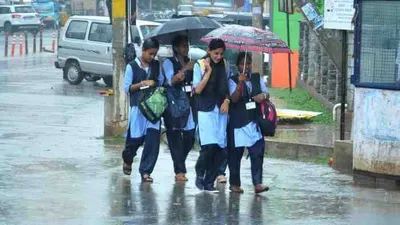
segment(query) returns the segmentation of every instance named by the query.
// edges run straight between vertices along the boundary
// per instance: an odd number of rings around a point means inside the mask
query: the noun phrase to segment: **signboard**
[[[313,29],[316,30],[323,26],[324,22],[324,20],[323,16],[319,14],[317,10],[312,3],[308,3],[301,7],[301,9],[303,12],[303,13],[308,20],[313,26]]]
[[[324,11],[324,27],[325,29],[348,30],[352,30],[354,29],[354,25],[352,24],[352,20],[355,12],[354,5],[354,0],[325,0]]]

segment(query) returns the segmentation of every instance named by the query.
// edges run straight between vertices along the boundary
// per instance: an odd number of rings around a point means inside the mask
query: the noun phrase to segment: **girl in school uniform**
[[[126,139],[126,146],[122,153],[123,162],[123,172],[127,175],[131,174],[133,158],[136,156],[138,148],[144,144],[144,147],[139,168],[139,172],[143,182],[153,182],[153,180],[150,176],[155,166],[159,154],[160,138],[160,121],[154,124],[146,119],[139,109],[138,106],[138,99],[145,89],[162,85],[163,81],[163,77],[160,71],[160,64],[155,58],[159,48],[159,44],[157,40],[153,39],[146,39],[143,44],[142,51],[142,55],[131,62],[127,65],[124,80],[124,89],[130,98],[130,109],[128,129]]]
[[[262,185],[263,158],[264,160],[265,143],[264,138],[260,131],[260,129],[255,121],[257,114],[257,110],[259,103],[269,98],[268,92],[262,77],[257,73],[251,73],[251,67],[252,63],[250,55],[242,52],[238,54],[237,65],[239,73],[229,79],[229,87],[232,101],[229,114],[229,128],[228,133],[230,142],[228,152],[228,163],[230,174],[229,180],[230,184],[230,191],[238,193],[243,193],[244,191],[241,187],[240,173],[241,161],[244,153],[244,149],[247,148],[250,155],[252,180],[256,193],[268,191],[269,187]]]
[[[192,110],[191,110],[188,118],[179,119],[179,123],[186,123],[183,129],[176,126],[173,120],[166,111],[164,118],[164,122],[166,127],[166,134],[174,166],[175,178],[176,181],[189,181],[186,177],[187,172],[185,162],[188,155],[194,144],[195,138],[195,124],[193,117]],[[163,64],[163,70],[168,85],[180,90],[186,92],[189,98],[191,97],[193,74],[193,69],[194,63],[189,59],[188,55],[189,51],[188,36],[179,35],[173,39],[172,45],[174,56],[165,60]]]
[[[226,48],[224,42],[220,39],[213,39],[210,43],[208,49],[208,53],[206,57],[195,64],[194,69],[193,87],[195,88],[196,100],[196,105],[198,120],[199,137],[201,148],[200,155],[196,164],[196,185],[200,190],[216,191],[214,185],[221,162],[222,155],[227,143],[226,131],[228,114],[230,102],[229,90],[227,78],[228,71],[226,71],[229,67],[223,57]]]

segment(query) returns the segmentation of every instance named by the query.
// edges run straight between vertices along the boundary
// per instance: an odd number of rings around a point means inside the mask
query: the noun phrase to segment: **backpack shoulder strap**
[[[229,64],[225,58],[223,59],[224,61],[225,71],[227,75],[228,78],[229,76],[229,72],[230,74],[229,68]]]
[[[237,85],[239,81],[239,76],[238,75],[234,75],[229,78],[230,79],[236,83]]]
[[[154,60],[151,65],[151,70],[150,79],[157,82],[158,81],[158,77],[160,72],[160,64],[158,60]]]
[[[133,60],[129,63],[130,67],[131,65],[132,71],[134,75],[136,74],[136,76],[134,76],[134,79],[132,80],[132,84],[137,83],[136,81],[138,80],[137,72],[140,68],[136,61],[137,60]]]
[[[260,74],[258,73],[252,73],[251,76],[252,91],[252,95],[254,96],[259,94],[263,91],[261,91],[260,78]]]

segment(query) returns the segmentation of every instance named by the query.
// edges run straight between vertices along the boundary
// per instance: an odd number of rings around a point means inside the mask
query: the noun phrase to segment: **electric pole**
[[[252,26],[257,28],[264,29],[263,20],[263,4],[265,0],[253,0],[252,5],[252,11],[253,15],[252,22]],[[262,76],[264,75],[263,66],[263,54],[261,53],[253,53],[252,56],[252,70],[257,73],[258,73]]]
[[[129,105],[126,99],[126,95],[123,90],[123,81],[125,69],[124,52],[126,28],[126,6],[127,8],[126,0],[112,0],[112,20],[113,40],[111,53],[113,57],[113,93],[110,95],[105,97],[104,116],[105,114],[104,123],[104,137],[118,136],[122,135],[126,131]]]

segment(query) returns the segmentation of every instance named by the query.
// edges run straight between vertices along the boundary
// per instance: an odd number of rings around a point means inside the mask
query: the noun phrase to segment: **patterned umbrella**
[[[212,31],[202,38],[201,41],[208,43],[213,39],[219,38],[223,40],[228,48],[240,51],[246,51],[266,53],[291,53],[291,51],[287,44],[271,31],[247,26],[235,25],[229,25],[222,27],[218,28]]]

